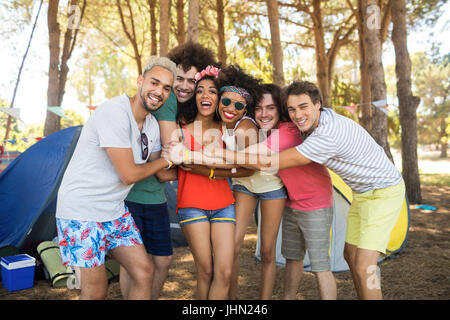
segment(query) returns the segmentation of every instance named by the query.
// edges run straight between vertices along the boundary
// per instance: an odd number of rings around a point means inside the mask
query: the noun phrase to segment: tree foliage
[[[424,52],[413,55],[412,59],[415,71],[414,82],[417,94],[422,98],[422,104],[420,110],[420,116],[418,129],[419,133],[419,143],[426,144],[433,143],[437,145],[441,145],[442,151],[441,156],[446,156],[446,151],[450,128],[450,65],[445,56],[441,59],[432,60]]]
[[[75,89],[81,103],[96,105],[109,98],[124,93],[133,94],[135,83],[140,67],[151,54],[158,53],[161,27],[159,23],[160,1],[152,0],[89,0],[69,65],[68,84]],[[331,106],[351,105],[360,102],[361,86],[359,72],[359,43],[356,24],[356,14],[357,0],[336,1],[302,0],[293,1],[279,0],[278,4],[284,75],[286,83],[296,80],[307,80],[318,83],[317,42],[321,39],[328,59],[326,68],[329,85]],[[200,0],[199,5],[199,42],[212,50],[228,64],[237,64],[264,82],[273,82],[273,71],[270,30],[266,0],[239,1],[235,0]],[[32,20],[33,0],[9,0],[0,3],[0,17],[4,26],[0,30],[0,38],[12,39]],[[425,70],[439,78],[445,70],[446,59],[439,54],[439,64],[435,55],[415,62],[413,76],[415,93],[423,97],[442,94],[434,92],[439,85],[427,78]],[[420,142],[441,140],[438,121],[445,119],[445,110],[449,105],[430,98],[424,98],[419,115]],[[433,25],[442,14],[443,0],[412,0],[407,2],[409,29],[417,31],[426,25]],[[169,50],[187,38],[189,0],[171,0],[169,26],[162,26],[169,31]],[[394,109],[387,121],[388,133],[391,139],[399,134],[400,129]],[[313,10],[315,3],[319,3],[321,23],[323,30],[323,38],[315,36],[314,31],[318,22]],[[389,96],[396,97],[394,74],[392,70],[385,73]],[[227,50],[219,53],[219,12],[223,17],[223,32]],[[65,30],[67,16],[62,9],[60,16],[61,29]],[[391,0],[379,0],[383,13]],[[388,18],[382,35],[389,37]],[[355,116],[342,109],[342,113],[357,120]],[[71,1],[60,1],[62,8]],[[430,133],[422,131],[429,127]],[[428,64],[419,66],[419,62]]]

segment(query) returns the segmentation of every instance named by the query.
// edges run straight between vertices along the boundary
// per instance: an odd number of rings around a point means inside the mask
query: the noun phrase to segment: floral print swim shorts
[[[72,220],[56,218],[59,245],[63,264],[67,265],[87,268],[101,266],[105,261],[106,253],[112,249],[123,246],[132,246],[142,244],[142,239],[133,219],[127,208],[127,212],[117,219],[112,221],[100,222]]]

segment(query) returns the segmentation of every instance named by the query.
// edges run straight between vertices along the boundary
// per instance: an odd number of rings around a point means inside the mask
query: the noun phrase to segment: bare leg
[[[377,264],[378,262],[379,252],[377,251],[358,248],[356,246],[346,243],[344,251],[344,256],[350,268],[356,291],[359,299],[376,300],[382,300],[381,284],[380,286],[381,281],[378,274],[378,268]]]
[[[361,290],[361,299],[368,300],[382,300],[381,281],[378,272],[379,271],[377,263],[378,262],[379,252],[374,250],[370,250],[358,248],[356,254],[356,259],[355,264],[357,276]]]
[[[145,299],[151,299],[151,290],[154,270],[153,265],[147,254],[143,245],[141,245],[122,247],[118,247],[111,250],[112,257],[118,261],[126,270],[129,277],[129,284],[120,289],[122,289],[122,293],[127,295],[123,297],[130,300]]]
[[[183,231],[190,248],[193,255],[197,273],[197,299],[202,300],[207,300],[211,284],[213,273],[213,266],[211,249],[210,226],[210,222],[198,222],[196,223],[187,224],[182,227]]]
[[[344,252],[344,257],[350,269],[352,276],[353,281],[358,298],[361,299],[362,295],[361,293],[361,289],[359,283],[356,273],[356,265],[355,267],[356,255],[357,247],[354,245],[347,243],[345,243]]]
[[[233,265],[234,245],[233,237],[235,233],[235,225],[232,223],[222,223],[219,222],[211,224],[211,239],[213,251],[213,267],[214,265],[213,277],[209,293],[208,299],[213,300],[221,299],[222,300],[227,299],[231,281],[231,277]]]
[[[285,273],[284,290],[284,300],[295,300],[297,292],[299,288],[303,272],[303,260],[296,260],[286,259]]]
[[[234,250],[234,258],[230,288],[229,293],[229,298],[232,300],[236,299],[237,295],[238,288],[239,266],[239,253],[249,224],[253,216],[256,206],[257,200],[253,197],[247,194],[240,192],[235,192],[234,194],[236,202],[235,203],[236,221],[237,219],[234,240],[235,238]]]
[[[120,266],[119,278],[119,282],[121,293],[123,298],[126,299],[128,298],[130,286],[131,284],[131,280],[130,276],[125,268],[121,265]]]
[[[279,199],[275,200],[261,200],[261,233],[260,231],[261,238],[261,274],[260,297],[261,300],[271,299],[272,297],[276,274],[276,245],[277,237],[285,203],[285,199]]]
[[[81,291],[80,300],[97,300],[106,299],[107,295],[108,284],[107,279],[105,267],[106,266],[102,265],[101,266],[89,268],[80,268],[81,286]]]
[[[168,274],[168,271],[173,260],[173,256],[160,256],[152,255],[152,260],[155,266],[155,270],[152,289],[152,299],[156,300],[159,298],[161,290],[162,290],[163,286]]]
[[[333,273],[330,271],[327,271],[323,272],[319,272],[315,273],[319,289],[320,297],[323,300],[336,300],[337,298],[337,291],[336,282]]]

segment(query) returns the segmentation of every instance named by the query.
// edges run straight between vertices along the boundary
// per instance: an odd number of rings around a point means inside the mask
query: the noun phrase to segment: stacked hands
[[[223,148],[212,142],[204,144],[201,152],[188,149],[183,142],[171,141],[170,143],[163,146],[161,157],[178,165],[184,170],[199,173],[197,169],[201,166],[216,167],[216,165],[220,165],[245,164],[246,160],[238,155],[237,156],[236,162],[229,162],[224,157],[228,150]],[[276,174],[279,169],[279,159],[278,154],[271,155],[267,149],[264,151],[258,151],[258,155],[261,166],[259,170],[263,171],[269,174]],[[249,160],[251,164],[253,159],[249,159]],[[256,163],[256,157],[253,161]]]
[[[163,146],[161,157],[165,158],[167,160],[171,161],[175,164],[178,165],[184,162],[185,158],[186,151],[190,151],[189,150],[183,143],[174,141],[172,141],[168,144]]]
[[[206,145],[203,149],[201,153],[199,152],[192,151],[185,146],[182,142],[172,141],[168,144],[163,146],[161,156],[167,160],[171,161],[176,165],[193,163],[198,164],[211,164],[220,162],[221,157],[217,158],[217,156],[223,149],[214,145],[213,143]],[[194,154],[199,156],[194,158]]]

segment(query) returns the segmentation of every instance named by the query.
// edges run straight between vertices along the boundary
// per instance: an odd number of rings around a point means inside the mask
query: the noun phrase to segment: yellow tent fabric
[[[345,244],[346,224],[348,212],[353,198],[353,193],[351,189],[336,173],[329,171],[332,179],[333,187],[333,207],[334,213],[332,226],[330,230],[330,250],[329,250],[331,270],[334,272],[341,272],[349,270],[348,266],[344,258],[343,253]],[[404,248],[406,244],[409,226],[409,206],[405,195],[404,204],[397,222],[391,234],[390,240],[388,244],[386,255],[380,255],[379,262],[389,258],[392,254],[400,252]],[[277,236],[276,252],[276,260],[278,265],[285,265],[285,260],[281,253],[281,233],[281,226]],[[260,260],[260,225],[258,222],[258,235],[255,253],[255,257]],[[304,269],[310,272],[310,265],[308,253],[307,253],[304,260]],[[260,206],[258,206],[257,217],[259,222],[261,218]]]

